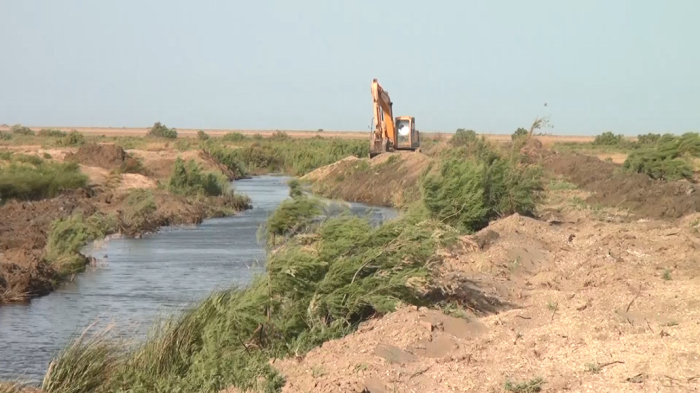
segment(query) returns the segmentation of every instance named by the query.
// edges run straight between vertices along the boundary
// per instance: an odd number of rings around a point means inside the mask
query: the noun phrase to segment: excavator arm
[[[392,103],[388,93],[381,87],[375,78],[372,83],[372,91],[374,111],[374,140],[385,140],[394,141],[396,138],[396,127],[394,121]]]
[[[414,151],[420,147],[420,140],[418,132],[415,128],[415,119],[410,116],[406,116],[394,117],[393,110],[393,104],[387,91],[380,86],[377,79],[373,79],[371,88],[373,100],[374,118],[374,129],[371,134],[370,147],[370,158],[386,152],[391,152],[395,150],[412,150]]]

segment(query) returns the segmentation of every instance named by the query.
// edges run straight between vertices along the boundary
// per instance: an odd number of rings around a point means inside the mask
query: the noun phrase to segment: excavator
[[[382,88],[377,79],[373,79],[371,88],[373,100],[374,112],[374,130],[371,132],[370,141],[369,157],[372,158],[380,154],[397,150],[409,150],[414,151],[420,149],[420,137],[419,133],[415,128],[415,118],[411,116],[405,116],[393,117],[393,103],[390,98],[388,92]]]

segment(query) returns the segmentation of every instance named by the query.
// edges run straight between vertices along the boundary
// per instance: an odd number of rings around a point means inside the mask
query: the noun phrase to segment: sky
[[[484,1],[454,0],[318,0],[178,1],[0,0],[0,123],[36,126],[82,126],[147,127],[158,121],[175,128],[231,129],[368,130],[372,120],[371,80],[375,77],[390,94],[396,115],[415,116],[418,130],[451,132],[460,127],[489,133],[510,133],[519,127],[528,127],[537,116],[549,116],[551,127],[544,132],[571,135],[591,135],[606,131],[627,134],[700,131],[700,23],[700,2],[694,0],[654,1],[649,0],[583,1],[538,0]]]

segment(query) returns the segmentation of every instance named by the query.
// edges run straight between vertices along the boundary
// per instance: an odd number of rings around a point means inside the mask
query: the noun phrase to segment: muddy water
[[[19,378],[26,381],[40,382],[51,358],[79,332],[92,323],[114,323],[121,330],[142,338],[150,322],[160,315],[165,315],[205,296],[214,289],[247,284],[255,272],[262,270],[265,258],[264,245],[259,243],[256,235],[259,227],[280,202],[288,197],[287,177],[262,176],[236,182],[236,190],[250,196],[254,208],[233,217],[208,220],[196,227],[178,228],[165,228],[157,234],[148,235],[140,239],[112,239],[99,246],[90,247],[85,251],[99,259],[98,264],[48,296],[36,299],[25,305],[9,305],[0,307],[0,380]],[[375,223],[396,215],[393,210],[352,203],[347,205],[354,214],[368,214]]]

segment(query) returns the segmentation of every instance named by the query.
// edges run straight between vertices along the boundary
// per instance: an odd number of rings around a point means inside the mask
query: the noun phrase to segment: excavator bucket
[[[370,141],[369,157],[370,159],[378,155],[391,151],[391,142],[387,139],[378,139],[372,138]]]

